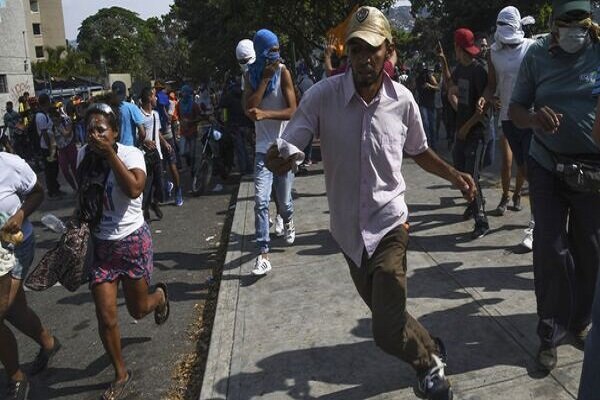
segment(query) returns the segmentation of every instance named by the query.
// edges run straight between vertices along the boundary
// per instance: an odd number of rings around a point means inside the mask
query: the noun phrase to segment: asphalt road
[[[184,207],[164,206],[164,220],[150,223],[153,236],[155,265],[153,282],[162,281],[168,283],[171,300],[171,319],[160,328],[155,325],[152,314],[137,322],[128,315],[121,292],[119,296],[119,319],[125,360],[135,379],[135,390],[131,399],[163,399],[173,384],[173,374],[184,355],[195,351],[196,346],[190,338],[189,328],[198,317],[195,306],[204,302],[208,295],[212,270],[220,262],[218,252],[224,226],[235,205],[229,206],[233,196],[237,191],[239,178],[233,176],[224,186],[223,190],[195,198],[186,197]],[[98,337],[93,301],[89,290],[86,285],[73,294],[62,287],[55,287],[43,292],[28,292],[27,296],[30,304],[45,324],[61,340],[63,347],[48,370],[31,380],[30,399],[59,399],[72,400],[97,399],[113,378],[113,369]],[[31,219],[34,224],[37,243],[36,260],[56,244],[58,235],[44,228],[40,221],[42,214],[50,212],[62,218],[71,214],[75,198],[71,195],[61,200],[46,200],[41,208]],[[37,344],[17,333],[21,363],[26,371],[38,351]],[[2,369],[0,375],[0,398],[3,398],[6,378]]]

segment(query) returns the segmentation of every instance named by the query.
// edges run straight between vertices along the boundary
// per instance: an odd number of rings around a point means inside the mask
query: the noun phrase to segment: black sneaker
[[[496,209],[494,210],[493,215],[498,216],[502,216],[505,214],[509,201],[509,197],[503,195]]]
[[[431,355],[435,365],[425,373],[418,376],[418,382],[414,389],[415,395],[421,399],[436,400],[453,400],[453,392],[449,380],[445,377],[445,373],[444,371],[445,365],[439,357],[435,355]]]
[[[541,345],[538,351],[537,358],[538,365],[544,370],[548,372],[553,370],[556,366],[557,362],[557,351],[555,347],[551,347],[546,345]]]
[[[38,374],[47,368],[51,360],[62,347],[60,341],[54,336],[54,347],[50,350],[46,350],[41,347],[39,351],[33,362],[30,372],[31,376]]]
[[[486,223],[477,223],[470,237],[474,240],[481,238],[488,234],[490,231],[489,225]]]
[[[15,381],[9,380],[7,391],[7,400],[26,400],[30,389],[28,378],[27,380],[26,376],[23,380],[19,381]]]

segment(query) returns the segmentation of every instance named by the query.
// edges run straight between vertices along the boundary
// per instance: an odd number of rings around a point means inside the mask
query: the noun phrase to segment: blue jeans
[[[435,109],[431,108],[424,107],[420,107],[420,111],[424,129],[426,134],[428,145],[433,149],[435,149],[435,145],[437,140],[435,133]]]
[[[33,262],[35,254],[35,234],[32,232],[31,234],[25,241],[15,248],[15,256],[19,262],[17,264],[10,272],[11,277],[15,279],[22,280],[26,278],[30,268]]]
[[[292,218],[293,212],[293,205],[291,192],[294,176],[291,171],[286,174],[281,176],[274,175],[267,168],[265,164],[265,153],[255,153],[255,220],[256,240],[261,253],[268,253],[270,240],[269,233],[269,205],[272,187],[274,188],[277,203],[279,207],[279,212],[285,223],[289,222]]]

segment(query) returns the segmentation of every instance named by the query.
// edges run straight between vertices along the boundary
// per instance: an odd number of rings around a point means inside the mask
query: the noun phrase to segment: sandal
[[[169,297],[167,287],[165,283],[158,283],[155,287],[155,291],[159,289],[163,291],[165,298],[165,303],[161,306],[157,306],[154,312],[154,317],[156,325],[161,325],[166,322],[170,314],[170,308]]]
[[[128,370],[128,376],[126,380],[120,383],[111,383],[110,385],[102,395],[101,400],[115,400],[124,399],[128,395],[132,380],[132,374],[131,370]]]

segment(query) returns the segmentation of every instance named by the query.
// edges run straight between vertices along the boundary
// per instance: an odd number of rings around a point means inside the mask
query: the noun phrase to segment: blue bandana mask
[[[272,32],[266,29],[261,29],[256,34],[253,40],[256,57],[256,61],[249,66],[249,80],[251,85],[254,90],[258,87],[262,79],[264,69],[267,64],[270,64],[280,60],[280,53],[269,51],[274,47],[279,47],[278,37]],[[279,70],[271,79],[265,91],[265,97],[275,90],[279,82],[280,76]]]

